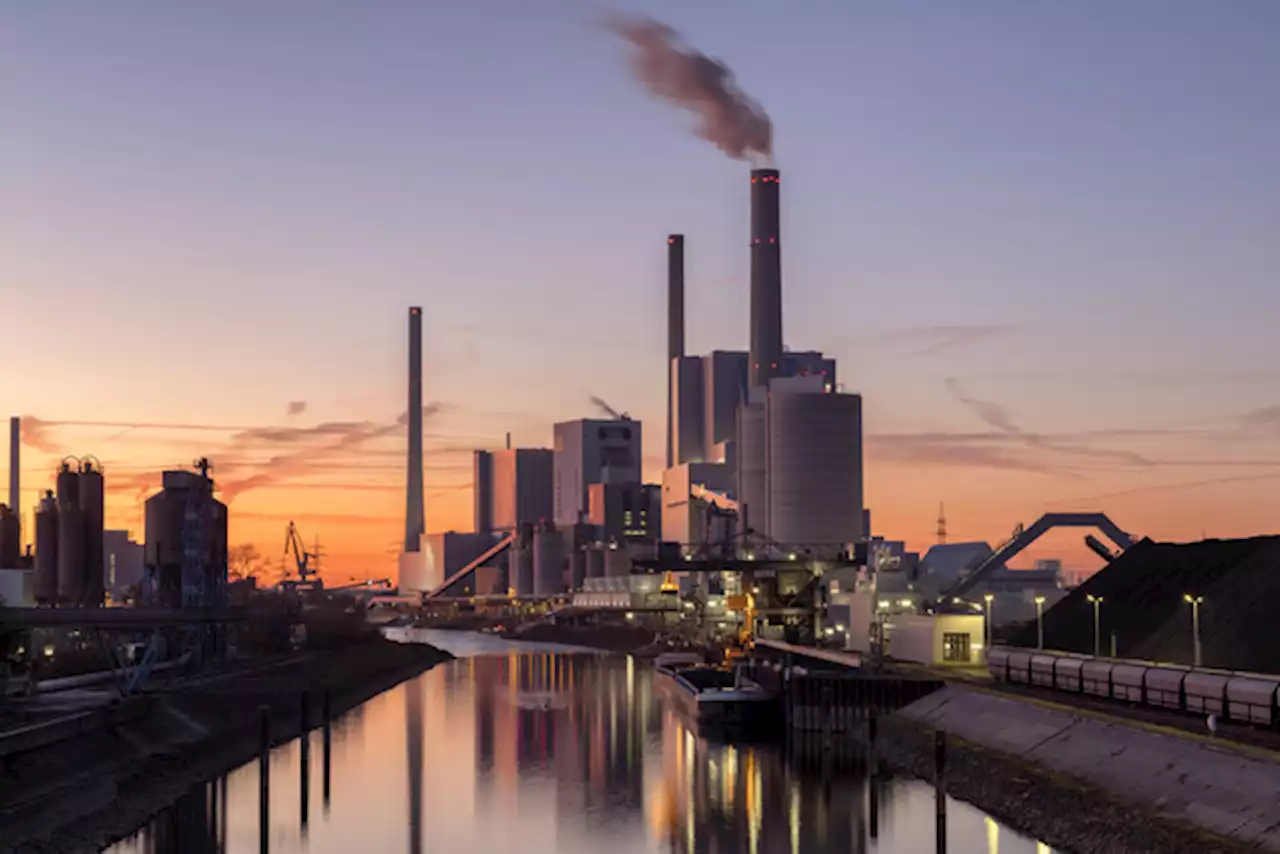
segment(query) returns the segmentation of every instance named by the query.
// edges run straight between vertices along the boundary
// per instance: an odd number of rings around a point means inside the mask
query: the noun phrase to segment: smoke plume
[[[606,26],[632,45],[631,70],[652,94],[694,113],[698,119],[695,133],[733,158],[768,161],[772,155],[772,123],[763,108],[739,88],[730,69],[723,63],[684,44],[678,32],[671,27],[648,17],[632,17],[614,14],[607,19]]]

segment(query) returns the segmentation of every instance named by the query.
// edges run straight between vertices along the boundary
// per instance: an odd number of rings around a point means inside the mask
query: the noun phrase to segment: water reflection
[[[926,784],[903,780],[868,782],[853,752],[819,744],[757,745],[721,743],[697,734],[654,694],[649,670],[626,658],[510,650],[457,660],[382,695],[336,722],[332,740],[332,804],[303,827],[303,754],[297,742],[279,747],[271,757],[270,852],[497,852],[595,854],[730,852],[869,852],[901,854],[934,851],[934,794]],[[251,762],[220,781],[198,787],[134,838],[109,849],[117,854],[258,853],[258,766]],[[957,854],[1047,854],[1049,849],[1011,832],[963,804],[951,802],[947,809],[948,851]],[[320,791],[322,736],[312,733],[311,761],[305,764],[309,793]]]

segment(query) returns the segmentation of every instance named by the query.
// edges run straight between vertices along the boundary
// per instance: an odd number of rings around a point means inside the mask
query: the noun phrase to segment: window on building
[[[971,639],[969,633],[945,633],[943,640],[943,661],[949,663],[971,663]]]

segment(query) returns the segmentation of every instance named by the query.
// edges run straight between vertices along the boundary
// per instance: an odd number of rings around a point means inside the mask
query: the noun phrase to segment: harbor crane
[[[286,541],[284,551],[286,558],[292,550],[295,560],[296,570],[300,583],[308,583],[319,571],[319,562],[322,555],[319,550],[319,544],[317,539],[314,551],[307,551],[304,547],[295,522],[290,521],[286,533]]]

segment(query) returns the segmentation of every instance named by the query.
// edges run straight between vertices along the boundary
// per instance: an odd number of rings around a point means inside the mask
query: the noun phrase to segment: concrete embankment
[[[946,776],[949,791],[1007,823],[1073,854],[1139,852],[1170,854],[1280,850],[1280,757],[1268,752],[1133,723],[1103,715],[952,684],[880,721],[877,753],[889,765],[929,780],[933,775],[933,731],[942,730],[948,734],[949,753]]]
[[[270,707],[273,744],[295,738],[301,730],[301,694],[309,692],[312,725],[321,725],[322,698],[327,691],[334,716],[450,657],[429,646],[395,644],[373,638],[334,651],[291,658],[271,667],[204,679],[162,693],[137,697],[97,714],[97,726],[78,726],[57,742],[7,752],[0,767],[0,853],[73,854],[93,852],[130,833],[197,783],[213,778],[251,759],[257,751],[260,705]]]

